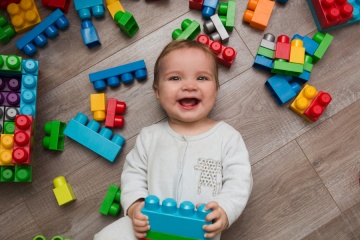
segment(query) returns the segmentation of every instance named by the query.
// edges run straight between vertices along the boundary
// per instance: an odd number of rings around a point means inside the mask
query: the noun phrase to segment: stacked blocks
[[[70,5],[70,0],[42,0],[42,3],[44,7],[47,7],[54,10],[58,8],[62,11],[66,13],[68,12]]]
[[[106,96],[104,93],[100,93],[98,94],[90,94],[90,104],[91,112],[93,112],[94,118],[94,120],[99,121],[104,121],[106,117],[106,112],[105,114],[106,108]]]
[[[16,46],[21,50],[25,52],[29,57],[35,54],[37,50],[35,45],[39,47],[44,47],[47,43],[47,37],[51,39],[58,36],[58,29],[64,30],[70,25],[67,19],[59,8],[52,13],[38,25],[21,38],[16,42]]]
[[[194,9],[200,11],[202,10],[203,6],[203,4],[204,0],[189,0],[189,7],[190,9]]]
[[[219,3],[218,13],[221,21],[225,27],[227,31],[231,32],[233,30],[235,23],[236,4],[236,1],[234,0],[229,0],[228,3],[222,2],[224,3]]]
[[[82,21],[91,19],[92,15],[96,18],[100,18],[104,16],[104,8],[103,1],[101,0],[85,0],[87,1],[81,0],[74,0],[74,2],[75,8],[78,13],[79,16]]]
[[[113,184],[111,184],[101,205],[99,211],[101,214],[108,215],[117,216],[119,213],[121,209],[120,202],[121,192],[120,188],[116,186]]]
[[[209,18],[211,19],[207,21],[205,21],[203,26],[206,33],[209,34],[210,34],[210,39],[214,41],[219,41],[225,43],[223,42],[228,42],[229,38],[229,34],[227,32],[218,15],[216,14],[215,14]]]
[[[215,14],[216,9],[219,2],[218,0],[204,0],[203,4],[202,13],[203,18],[208,19],[213,15]]]
[[[275,2],[274,2],[270,0],[250,0],[248,1],[247,10],[244,12],[243,19],[246,23],[247,22],[253,27],[263,31],[267,26],[272,13],[273,7],[274,9]]]
[[[93,73],[89,74],[90,82],[94,84],[94,89],[98,91],[106,89],[106,82],[111,87],[116,87],[120,85],[120,79],[125,84],[133,82],[133,73],[138,80],[142,80],[146,79],[147,75],[146,66],[144,60],[140,60],[138,61],[123,65]]]
[[[210,40],[206,35],[201,34],[197,37],[197,41],[202,43],[208,46],[214,52],[217,57],[218,62],[226,67],[230,68],[235,59],[237,53],[233,48],[224,46],[219,42]]]
[[[69,137],[91,150],[100,155],[111,162],[115,161],[123,146],[126,140],[120,135],[116,134],[112,137],[113,133],[110,129],[104,127],[100,131],[100,124],[94,120],[89,120],[87,116],[81,113],[78,113],[75,118],[70,120],[70,121],[65,129],[64,134]]]
[[[64,143],[65,137],[64,133],[63,133],[66,126],[66,124],[60,121],[55,120],[51,122],[47,122],[44,127],[44,132],[45,130],[46,135],[43,139],[42,144],[45,149],[53,150],[62,151],[64,147]]]
[[[20,4],[12,3],[7,6],[7,11],[9,14],[11,18],[11,22],[14,27],[15,31],[18,33],[23,33],[31,29],[41,22],[41,19],[37,8],[35,4],[34,0],[21,0]]]
[[[126,11],[125,12],[119,11],[114,15],[114,20],[118,25],[123,32],[129,37],[133,37],[135,34],[139,29],[139,27],[135,19],[132,14]]]
[[[148,216],[151,229],[147,234],[147,238],[152,238],[151,236],[157,235],[157,239],[165,239],[164,234],[169,239],[173,239],[177,237],[196,239],[205,239],[204,237],[205,231],[201,228],[206,224],[211,224],[211,222],[205,222],[206,215],[211,212],[211,210],[205,211],[205,204],[200,205],[195,212],[195,205],[188,201],[182,202],[178,208],[175,200],[171,198],[165,199],[160,206],[159,198],[153,195],[151,195],[145,198],[145,204],[141,212],[143,214]]]
[[[86,20],[82,22],[81,27],[81,33],[83,40],[84,43],[89,49],[98,46],[102,45],[101,44],[98,34],[91,21],[90,20]]]
[[[0,14],[0,43],[4,45],[10,42],[11,38],[15,35],[15,31],[13,27],[9,24],[4,16],[5,15]]]
[[[182,40],[189,39],[193,40],[199,34],[201,30],[200,28],[200,24],[196,21],[195,20],[191,21],[190,19],[186,19],[182,22],[181,27],[181,29],[175,29],[172,34],[172,38],[175,40]]]
[[[53,191],[59,206],[69,203],[76,200],[76,197],[71,186],[67,182],[65,178],[66,177],[60,176],[53,180],[54,187]]]
[[[123,127],[124,123],[124,118],[120,115],[118,114],[124,114],[126,110],[126,104],[125,102],[121,102],[114,98],[109,98],[108,101],[106,115],[105,126],[111,128],[119,128]]]

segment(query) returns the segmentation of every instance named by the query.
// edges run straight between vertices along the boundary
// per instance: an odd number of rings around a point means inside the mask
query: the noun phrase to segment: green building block
[[[4,124],[4,130],[3,128],[4,134],[14,134],[15,127],[15,123],[14,122],[10,122],[6,121]]]
[[[30,165],[15,165],[15,177],[14,182],[31,182],[32,180],[32,166]]]
[[[191,238],[179,236],[164,233],[156,232],[151,230],[147,232],[146,239],[153,240],[199,240],[195,238]]]
[[[0,14],[0,42],[4,45],[8,43],[15,34],[15,31],[13,27],[9,24],[4,16],[5,15]]]
[[[20,56],[12,55],[0,55],[0,72],[5,73],[12,73],[16,74],[21,75],[22,65],[22,59]]]
[[[1,166],[0,169],[0,182],[14,182],[15,174],[15,168],[12,166]]]
[[[304,64],[304,70],[310,72],[312,72],[313,66],[312,61],[313,63],[313,58],[309,55],[305,55]]]
[[[299,76],[302,74],[304,67],[304,65],[302,64],[287,62],[286,60],[280,59],[276,59],[274,62],[273,68],[271,72],[274,73],[286,75],[295,76]]]
[[[125,12],[119,11],[114,15],[114,19],[115,21],[119,26],[120,28],[127,36],[132,37],[134,36],[137,31],[138,31],[139,27],[135,19],[132,14],[126,11]]]
[[[120,188],[113,184],[111,184],[102,203],[100,207],[99,212],[105,215],[110,215],[114,216],[118,215],[121,209],[120,202],[121,191]]]
[[[272,50],[264,47],[260,46],[257,53],[259,55],[265,56],[266,57],[272,59],[274,58],[275,51]]]
[[[177,29],[173,31],[172,36],[173,39],[176,40],[183,40],[187,39],[194,40],[201,30],[200,25],[197,21],[193,20],[192,22],[190,19],[186,19],[182,22],[181,27],[181,29]]]
[[[331,43],[333,39],[333,36],[329,34],[328,33],[324,34],[320,32],[317,32],[313,37],[312,39],[318,43],[319,43],[319,45],[315,52],[313,56],[313,59],[315,63],[319,61],[323,56],[327,50]]]
[[[235,0],[229,0],[228,3],[219,3],[218,12],[219,17],[224,26],[225,26],[226,30],[230,32],[233,31],[233,30],[235,23],[236,2]]]
[[[66,124],[60,121],[55,120],[51,122],[47,122],[44,127],[45,132],[47,136],[44,137],[42,142],[43,148],[51,150],[55,150],[62,151],[64,147],[64,144],[65,136],[63,133],[66,127]]]

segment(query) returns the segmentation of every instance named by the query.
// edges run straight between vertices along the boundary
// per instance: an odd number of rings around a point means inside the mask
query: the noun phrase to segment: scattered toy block
[[[189,39],[193,40],[199,34],[201,30],[200,25],[197,21],[193,20],[192,22],[190,19],[184,19],[181,25],[181,29],[175,29],[172,33],[172,38],[175,40],[182,40]]]
[[[305,47],[304,49],[302,40],[298,39],[295,39],[291,41],[291,45],[290,58],[289,62],[295,63],[304,64],[305,54]]]
[[[4,45],[5,45],[10,42],[11,38],[14,37],[15,33],[15,32],[14,28],[10,25],[4,16],[5,15],[0,14],[0,43]]]
[[[56,10],[58,8],[62,11],[66,13],[68,13],[68,12],[70,5],[70,0],[42,0],[42,2],[43,6],[51,9]]]
[[[74,0],[74,2],[75,8],[78,13],[79,16],[82,21],[91,19],[92,15],[96,18],[100,18],[104,16],[104,8],[103,1],[101,0],[85,0],[87,1],[81,0]]]
[[[106,0],[107,8],[109,12],[113,19],[114,19],[115,15],[118,11],[125,12],[125,10],[121,4],[119,0]]]
[[[126,12],[118,11],[114,16],[114,20],[118,25],[123,32],[129,37],[133,37],[135,34],[139,29],[139,27],[133,15],[129,12],[125,11]]]
[[[189,0],[189,8],[192,9],[196,10],[201,11],[203,7],[203,4],[204,0]]]
[[[293,102],[290,106],[290,110],[291,109],[297,113],[298,115],[303,116],[303,114],[305,111],[309,106],[318,93],[315,87],[305,84],[305,85]]]
[[[325,110],[327,106],[328,106],[332,99],[329,93],[319,91],[318,95],[315,98],[307,109],[305,110],[304,115],[307,119],[309,122],[314,122],[318,120]]]
[[[15,164],[23,164],[30,165],[31,163],[31,154],[33,138],[34,126],[34,120],[32,116],[22,115],[17,115],[15,121],[15,125],[14,142],[12,156],[12,163]]]
[[[203,18],[208,19],[213,15],[215,14],[216,9],[219,2],[218,0],[204,0],[203,4],[202,13]]]
[[[20,4],[12,3],[7,6],[7,11],[9,14],[11,18],[11,22],[14,27],[15,31],[18,33],[23,33],[31,29],[41,22],[41,19],[38,10],[34,1],[35,0],[21,0]]]
[[[101,214],[108,215],[116,216],[120,213],[121,207],[120,202],[121,192],[120,188],[113,184],[111,184],[101,205],[99,211]]]
[[[99,121],[104,121],[106,117],[106,96],[104,93],[101,93],[97,94],[90,94],[90,105],[91,111],[92,111],[94,116],[94,120]]]
[[[206,33],[209,34],[210,34],[210,39],[214,41],[224,42],[222,43],[228,42],[229,38],[229,34],[228,33],[217,14],[215,14],[209,18],[211,19],[209,20],[204,22],[203,26]]]
[[[233,29],[235,25],[236,4],[236,1],[234,0],[228,0],[228,2],[226,4],[225,2],[219,3],[218,12],[219,17],[223,25],[225,26],[226,30],[230,32],[234,30]]]
[[[274,2],[270,0],[249,0],[248,2],[247,9],[244,13],[243,18],[244,21],[250,24],[250,26],[258,29],[264,31],[267,26],[272,13],[273,7],[274,9],[275,2]]]
[[[64,147],[64,143],[65,137],[64,132],[66,125],[66,124],[60,121],[54,120],[45,124],[44,129],[46,136],[44,137],[42,142],[43,148],[47,149],[52,150],[62,151]]]
[[[125,102],[121,102],[114,98],[109,98],[108,100],[106,116],[105,125],[106,127],[115,128],[119,128],[123,127],[124,123],[124,117],[118,114],[124,114],[126,110],[126,104]]]
[[[61,176],[59,176],[53,180],[54,189],[53,190],[55,196],[59,206],[69,203],[76,200],[76,197],[70,184],[66,181],[65,177]]]
[[[301,88],[299,84],[295,82],[291,83],[289,82],[293,80],[292,76],[284,75],[277,74],[267,80],[265,84],[266,87],[274,98],[278,105],[281,105],[285,103],[293,98],[300,92]]]
[[[101,44],[98,34],[95,28],[90,20],[85,20],[87,21],[83,21],[81,25],[82,29],[81,28],[81,33],[84,44],[90,49],[97,46],[100,46]]]
[[[319,44],[319,47],[318,47],[313,55],[313,59],[315,63],[319,61],[323,56],[327,50],[331,43],[333,39],[333,36],[327,33],[325,34],[318,32],[313,36],[313,38],[312,39]]]

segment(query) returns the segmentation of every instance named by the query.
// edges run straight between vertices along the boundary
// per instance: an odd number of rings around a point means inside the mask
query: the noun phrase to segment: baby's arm
[[[128,216],[132,219],[132,223],[136,238],[144,238],[146,237],[146,233],[150,228],[147,216],[142,214],[141,211],[144,205],[144,199],[139,199],[130,206],[128,210]]]

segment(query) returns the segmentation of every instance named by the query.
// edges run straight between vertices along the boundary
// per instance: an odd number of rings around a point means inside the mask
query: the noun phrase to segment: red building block
[[[189,8],[192,9],[196,10],[201,11],[203,7],[203,4],[204,0],[189,0]]]
[[[353,18],[353,13],[354,9],[352,5],[346,0],[312,0],[313,7],[315,11],[321,26],[324,29],[339,25],[346,23]]]
[[[115,128],[119,128],[123,127],[124,123],[124,119],[123,116],[117,115],[125,113],[126,109],[126,104],[125,102],[121,102],[114,98],[109,98],[108,100],[106,116],[105,125],[106,127]]]
[[[32,116],[22,115],[17,115],[15,119],[14,145],[13,150],[12,156],[13,158],[12,163],[15,164],[31,164],[31,149],[33,134],[33,124],[34,120]]]
[[[197,41],[206,45],[217,55],[217,58],[218,62],[226,67],[230,68],[236,57],[237,53],[233,48],[224,46],[219,42],[210,40],[206,35],[202,34],[201,34],[197,37]]]
[[[331,95],[325,92],[319,91],[318,95],[316,96],[310,105],[306,110],[304,113],[304,117],[305,116],[312,122],[313,122],[317,121],[331,101],[332,100]]]
[[[42,2],[43,6],[54,10],[58,8],[64,12],[67,13],[69,9],[70,5],[70,0],[42,0]]]
[[[277,39],[276,46],[275,55],[275,59],[283,59],[289,61],[290,59],[290,54],[291,48],[290,39],[288,36],[284,35],[280,35]]]

